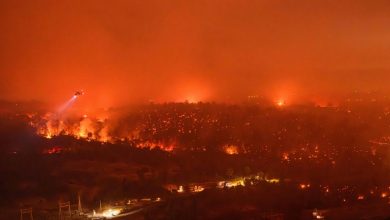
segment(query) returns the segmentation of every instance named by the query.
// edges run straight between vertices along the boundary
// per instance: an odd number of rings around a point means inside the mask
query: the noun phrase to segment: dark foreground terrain
[[[70,201],[72,212],[76,214],[79,194],[81,199],[84,213],[100,212],[100,202],[103,211],[117,206],[124,212],[138,211],[121,218],[126,219],[308,219],[325,217],[329,219],[389,219],[390,172],[389,155],[390,115],[386,104],[373,103],[363,104],[346,104],[340,107],[318,107],[310,105],[280,108],[250,104],[234,105],[173,103],[171,104],[142,106],[124,116],[122,122],[111,125],[110,119],[103,120],[87,116],[65,119],[52,119],[58,122],[49,122],[42,112],[29,113],[22,109],[3,111],[0,120],[1,143],[0,158],[0,195],[1,219],[19,219],[19,208],[33,207],[34,219],[58,219],[58,202]],[[45,132],[51,132],[49,137]]]

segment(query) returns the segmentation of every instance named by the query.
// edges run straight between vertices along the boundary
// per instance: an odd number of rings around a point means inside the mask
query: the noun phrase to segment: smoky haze
[[[152,1],[107,0],[59,1],[15,1],[0,2],[0,78],[0,98],[10,100],[38,100],[58,105],[66,100],[78,89],[84,89],[86,93],[83,104],[99,107],[106,107],[153,100],[157,102],[170,101],[224,101],[239,100],[249,95],[261,94],[271,99],[285,98],[292,101],[301,100],[330,99],[355,90],[381,90],[388,92],[390,49],[390,1],[375,1],[357,0],[350,1],[258,0],[232,1],[228,0]]]

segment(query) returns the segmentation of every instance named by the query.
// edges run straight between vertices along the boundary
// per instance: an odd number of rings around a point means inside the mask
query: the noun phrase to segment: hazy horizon
[[[390,30],[387,26],[390,22],[390,4],[386,1],[267,1],[164,1],[114,1],[108,2],[100,0],[55,2],[41,0],[37,1],[3,1],[0,5],[0,26],[2,33],[0,40],[0,99],[13,100],[39,100],[56,106],[67,100],[76,90],[84,89],[86,93],[83,103],[90,106],[109,107],[151,101],[159,102],[180,101],[231,101],[240,100],[249,95],[262,95],[271,100],[283,99],[293,103],[302,100],[327,102],[356,90],[363,91],[380,91],[390,94],[388,87],[390,78]]]

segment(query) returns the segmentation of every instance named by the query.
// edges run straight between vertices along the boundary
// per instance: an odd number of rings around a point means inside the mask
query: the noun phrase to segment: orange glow
[[[180,185],[177,191],[179,193],[183,193],[184,191],[184,187],[181,185]]]
[[[196,185],[192,188],[192,192],[200,192],[204,191],[205,188],[204,187],[199,185]]]
[[[101,215],[102,216],[108,218],[114,217],[120,214],[121,210],[119,209],[109,209],[104,211],[103,211]]]
[[[284,99],[279,99],[281,100],[276,101],[276,105],[279,107],[282,107],[286,105],[286,103]]]
[[[286,161],[289,161],[289,154],[287,153],[283,153],[282,155],[282,159]]]
[[[177,102],[181,102],[196,103],[204,101],[207,101],[210,97],[211,93],[210,88],[207,84],[203,82],[198,79],[186,79],[184,80],[179,80],[179,84],[175,90],[174,88],[173,96],[171,93],[171,99]]]
[[[300,189],[305,189],[310,188],[310,184],[303,184],[303,183],[299,185]]]
[[[62,148],[58,146],[56,146],[51,148],[50,148],[43,151],[42,153],[45,154],[58,154],[62,152]]]
[[[50,139],[52,138],[52,135],[50,131],[48,131],[44,136],[45,138]]]
[[[163,150],[169,152],[174,150],[175,146],[174,144],[165,144],[161,142],[156,142],[144,141],[146,142],[142,142],[138,144],[137,143],[137,147],[142,148],[146,148],[153,149],[157,147],[158,147]]]
[[[186,102],[191,103],[197,103],[201,100],[195,96],[188,96],[185,100]]]
[[[81,139],[89,141],[98,141],[104,143],[113,143],[116,141],[128,141],[135,145],[136,147],[148,149],[160,148],[162,150],[170,152],[174,150],[176,145],[174,142],[152,142],[147,140],[141,141],[137,140],[138,136],[136,130],[129,134],[125,134],[117,136],[113,136],[110,132],[109,124],[104,120],[92,117],[85,117],[85,115],[81,116],[78,121],[72,121],[71,123],[53,119],[53,117],[49,114],[43,117],[39,123],[31,123],[36,130],[37,134],[45,138],[50,139],[54,137],[62,135],[66,135],[71,136],[77,139]],[[40,123],[43,121],[45,123]]]
[[[148,1],[120,1],[113,3],[101,0],[96,0],[92,9],[88,0],[69,8],[62,0],[60,4],[43,4],[40,10],[54,12],[44,16],[40,13],[34,13],[37,5],[32,2],[23,7],[15,7],[13,1],[5,1],[2,5],[3,37],[1,54],[3,59],[1,82],[8,82],[3,86],[2,99],[40,100],[53,104],[61,102],[62,97],[71,95],[77,89],[82,88],[88,91],[81,104],[85,106],[99,106],[122,105],[131,102],[152,100],[174,101],[178,99],[192,101],[183,87],[203,92],[204,88],[187,85],[198,79],[197,84],[206,84],[215,90],[219,100],[229,97],[239,98],[242,94],[259,93],[288,93],[284,97],[291,103],[296,100],[288,96],[298,89],[304,90],[295,93],[306,95],[329,93],[336,91],[347,92],[355,88],[365,77],[356,75],[352,77],[344,69],[351,68],[363,70],[368,66],[389,68],[387,46],[379,42],[388,42],[387,30],[388,18],[386,1],[355,1],[352,8],[347,2],[339,3],[339,10],[335,10],[323,1],[310,1],[311,13],[306,13],[305,4],[295,4],[290,7],[277,3],[259,7],[259,1],[233,1],[223,7],[213,1],[201,6],[205,13],[194,10],[181,10],[200,7],[199,1],[185,1],[181,4],[172,4],[172,13],[167,13],[165,0],[152,3]],[[371,81],[361,88],[388,89],[382,71],[372,71]],[[330,37],[340,33],[339,26],[332,23],[348,17],[347,23],[359,25],[346,29],[340,37]],[[50,40],[42,40],[40,25],[44,25]],[[110,16],[98,13],[101,7],[111,12]],[[28,19],[20,19],[21,14],[31,13]],[[195,101],[203,100],[205,96],[196,94]],[[135,13],[125,13],[129,8],[139,10]],[[107,23],[115,24],[115,28],[104,28]],[[202,23],[220,28],[210,30]],[[263,28],[256,28],[265,21],[269,24]],[[156,16],[165,21],[163,25],[156,21]],[[349,79],[351,83],[339,83],[344,78]],[[285,30],[286,34],[281,35],[275,30]],[[235,17],[251,18],[251,22]],[[29,79],[33,75],[34,82],[19,79]],[[129,29],[129,21],[143,21],[133,23]],[[276,20],[274,12],[281,14]],[[357,46],[358,52],[349,49]],[[155,7],[155,13],[147,14]],[[56,18],[61,22],[49,22]],[[299,32],[299,37],[290,35]],[[94,10],[91,14],[85,10]],[[230,16],[232,11],[238,14]],[[21,47],[24,52],[18,54]],[[239,27],[239,32],[232,26]],[[247,33],[242,36],[236,33]],[[25,39],[24,35],[32,36]],[[260,69],[262,74],[256,74]]]
[[[238,151],[238,147],[234,145],[225,145],[223,148],[225,153],[230,155],[234,155],[239,153]]]

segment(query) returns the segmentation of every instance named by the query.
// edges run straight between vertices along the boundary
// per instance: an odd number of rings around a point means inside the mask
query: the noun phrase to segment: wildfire
[[[245,179],[243,178],[239,178],[234,180],[228,181],[225,183],[225,186],[229,188],[234,187],[241,186],[245,186],[245,181],[244,183]]]
[[[142,148],[147,148],[151,149],[158,148],[163,149],[165,151],[173,151],[174,149],[174,144],[166,144],[162,142],[158,142],[144,141],[146,142],[141,142],[137,144],[137,147]]]
[[[50,148],[43,151],[43,154],[58,154],[62,152],[62,148],[58,146],[57,146]]]
[[[234,145],[225,145],[223,148],[223,149],[225,153],[230,155],[234,155],[239,153],[238,151],[238,147]]]
[[[109,143],[122,142],[126,141],[133,144],[140,148],[146,148],[150,149],[159,148],[165,151],[173,151],[176,145],[174,142],[167,142],[159,141],[157,142],[145,140],[139,141],[137,128],[115,135],[113,135],[115,128],[112,127],[107,118],[104,119],[91,117],[85,114],[78,118],[67,119],[65,120],[56,119],[52,114],[47,114],[40,119],[31,122],[31,124],[36,130],[37,134],[48,139],[58,136],[63,135],[71,136],[77,139],[92,141],[98,141],[104,143]]]
[[[46,135],[44,135],[45,138],[50,139],[53,137],[53,136],[50,131],[49,132],[48,131]]]

